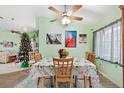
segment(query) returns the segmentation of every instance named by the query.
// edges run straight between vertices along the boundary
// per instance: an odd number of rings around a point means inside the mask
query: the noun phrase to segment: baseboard
[[[98,72],[108,79],[112,82],[117,86],[121,88],[122,86],[117,85],[113,80],[106,75],[100,71],[98,71]]]

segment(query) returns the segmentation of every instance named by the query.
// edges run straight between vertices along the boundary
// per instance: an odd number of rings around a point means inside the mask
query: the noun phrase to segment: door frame
[[[121,11],[122,23],[122,66],[123,72],[122,70],[123,76],[122,74],[123,78],[123,89],[124,87],[124,5],[120,5],[119,7]]]

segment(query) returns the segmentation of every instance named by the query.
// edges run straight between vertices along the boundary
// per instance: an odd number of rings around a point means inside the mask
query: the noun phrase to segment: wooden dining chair
[[[29,54],[29,60],[34,60],[34,56],[35,52],[31,52],[27,53]]]
[[[40,76],[42,77],[38,77],[38,81],[37,84],[41,86],[39,87],[42,87],[43,89],[45,82],[46,79],[51,79],[52,81],[52,77],[46,76]],[[36,52],[34,56],[35,62],[40,62],[42,59],[43,58],[41,53],[40,52]]]
[[[91,62],[95,64],[95,61],[96,57],[95,53],[91,52],[92,51],[88,51],[86,52],[85,53],[85,59],[90,61]]]
[[[84,88],[88,88],[91,87],[91,77],[90,76],[82,75],[83,76],[78,76],[77,79],[80,80],[84,80],[84,84],[83,82]],[[86,51],[85,54],[85,59],[90,61],[91,59],[91,55],[90,57],[91,52],[90,51]]]
[[[31,65],[35,63],[35,59],[34,58],[35,52],[30,52],[28,53],[29,59],[29,67],[33,66]]]
[[[35,63],[38,62],[40,62],[42,59],[42,54],[40,52],[36,52],[34,55]],[[39,83],[41,87],[44,87],[44,83],[45,77],[38,77],[37,85],[39,86]]]
[[[85,51],[85,59],[88,59],[89,55],[89,54],[88,50],[86,53]]]
[[[42,54],[40,52],[36,52],[34,55],[35,62],[40,62],[38,61],[42,60]]]
[[[94,64],[95,64],[96,56],[94,53],[89,53],[88,57],[87,61],[88,60]]]
[[[73,58],[60,58],[62,59],[58,58],[53,58],[54,65],[55,77],[55,87],[58,87],[58,84],[59,82],[64,83],[69,83],[71,88],[73,81],[72,76],[73,62]]]
[[[96,61],[96,57],[95,53],[91,52],[90,52],[87,60],[88,60],[94,64],[97,64],[95,63]],[[91,77],[87,76],[87,78],[89,81],[89,86],[92,87],[91,84]]]

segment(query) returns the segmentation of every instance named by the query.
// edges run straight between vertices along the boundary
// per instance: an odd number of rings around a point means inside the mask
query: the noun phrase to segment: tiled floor
[[[0,78],[0,88],[12,88],[13,87],[26,77],[28,75],[27,72],[28,71],[19,71],[21,72],[16,72],[8,74],[4,74],[2,75],[1,73]],[[118,88],[118,86],[113,83],[109,80],[100,74],[99,73],[100,78],[100,82],[103,88]]]

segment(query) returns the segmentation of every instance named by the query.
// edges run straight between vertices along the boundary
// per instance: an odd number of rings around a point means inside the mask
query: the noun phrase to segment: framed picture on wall
[[[55,34],[57,33],[54,34],[48,34],[50,33],[46,34],[46,44],[62,44],[62,34],[60,33]]]
[[[3,47],[8,48],[12,48],[13,46],[13,42],[9,41],[4,41],[3,43]]]
[[[83,44],[87,43],[87,34],[79,34],[79,43],[85,43]]]
[[[77,31],[66,31],[65,34],[65,47],[72,48],[76,47],[76,41],[77,35]]]

